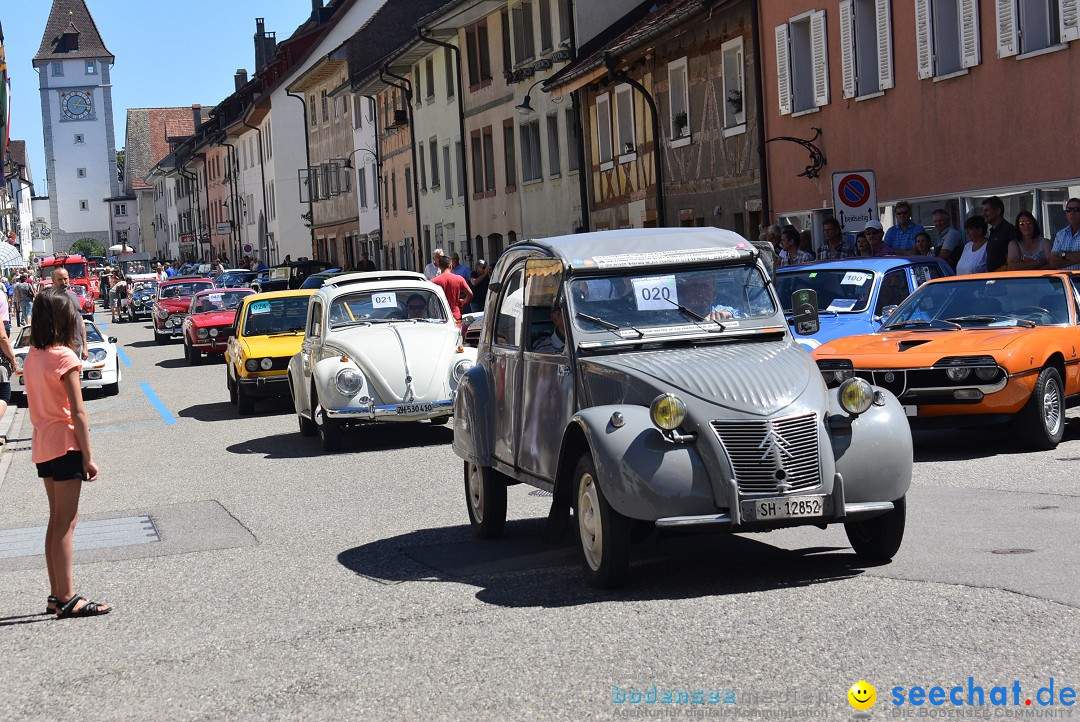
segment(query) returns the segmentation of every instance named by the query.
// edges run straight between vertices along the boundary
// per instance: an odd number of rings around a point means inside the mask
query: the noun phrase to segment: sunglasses
[[[1065,212],[1070,213],[1075,213],[1080,212],[1080,207],[1067,207],[1069,208],[1065,208]]]
[[[421,311],[426,309],[426,305],[409,304],[408,307],[409,310],[417,310]]]

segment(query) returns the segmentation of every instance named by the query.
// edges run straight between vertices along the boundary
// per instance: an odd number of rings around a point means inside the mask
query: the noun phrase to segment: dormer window
[[[73,28],[61,36],[60,48],[64,52],[79,51],[79,33]]]
[[[85,71],[86,75],[95,75],[97,72],[97,67],[96,62],[92,60],[88,60],[86,63],[86,67]]]

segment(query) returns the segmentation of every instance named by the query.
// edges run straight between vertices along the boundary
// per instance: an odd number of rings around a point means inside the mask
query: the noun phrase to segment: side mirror
[[[802,289],[792,293],[792,305],[793,313],[792,322],[795,328],[795,333],[801,335],[812,335],[818,332],[820,328],[818,312],[818,301],[816,292],[812,289]]]
[[[880,314],[876,320],[883,322],[888,319],[891,314],[895,311],[898,305],[888,305],[883,307]]]
[[[117,337],[113,336],[109,336],[107,339],[108,342],[112,344],[116,344],[117,342]]]

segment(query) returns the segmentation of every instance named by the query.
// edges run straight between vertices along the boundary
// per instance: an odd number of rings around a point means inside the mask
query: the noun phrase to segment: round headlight
[[[258,370],[258,361],[255,359],[250,359],[246,361],[245,366],[248,371],[253,372]]]
[[[102,349],[93,349],[88,352],[88,360],[92,363],[99,363],[105,360],[107,356],[107,352]]]
[[[874,392],[869,383],[863,379],[856,377],[847,380],[840,385],[838,392],[839,400],[843,409],[849,413],[855,415],[862,414],[870,408],[874,399]]]
[[[470,359],[461,359],[453,366],[453,377],[456,382],[460,382],[463,377],[474,364]]]
[[[348,396],[353,396],[360,391],[363,386],[363,376],[353,368],[343,368],[337,374],[335,380],[335,385],[339,393]]]
[[[674,430],[683,422],[686,416],[686,407],[684,402],[673,394],[661,394],[650,404],[650,414],[652,422],[658,427],[665,430]]]
[[[949,379],[954,382],[961,382],[968,378],[970,374],[970,370],[966,368],[949,368],[946,372]]]
[[[196,334],[198,338],[203,339],[207,338],[209,334],[208,330],[204,328],[198,329]]]
[[[159,307],[156,311],[157,317],[163,320],[168,318],[169,314],[168,310],[163,307]]]
[[[213,328],[209,330],[209,336],[212,337],[216,338],[219,334],[219,329],[215,328]]]
[[[273,360],[270,358],[264,358],[258,363],[262,370],[270,370],[273,365]]]
[[[980,367],[975,370],[976,375],[980,380],[987,381],[993,380],[998,374],[998,369],[995,367]]]
[[[16,360],[17,370],[22,370],[26,354],[16,354]]]

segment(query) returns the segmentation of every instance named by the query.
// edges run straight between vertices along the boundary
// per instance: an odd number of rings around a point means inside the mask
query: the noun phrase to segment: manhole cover
[[[1034,549],[1018,548],[1009,548],[1007,549],[1000,549],[992,550],[992,554],[1005,555],[1013,555],[1034,553]]]
[[[536,489],[528,493],[530,496],[541,497],[553,497],[552,493],[541,489]]]
[[[161,541],[153,522],[148,516],[131,517],[79,522],[74,535],[74,547],[75,551],[142,544]],[[37,526],[0,530],[0,558],[9,558],[42,555],[47,526]]]

